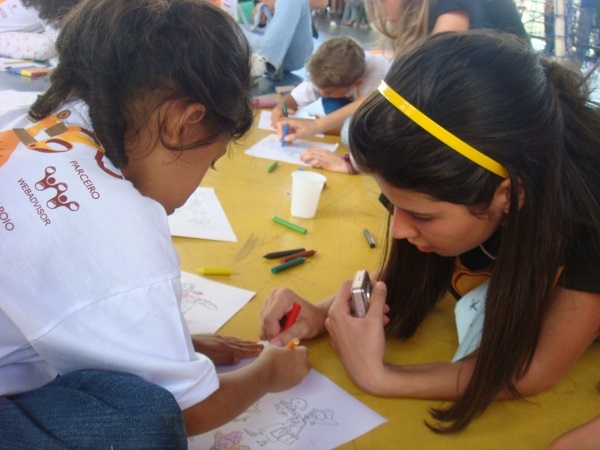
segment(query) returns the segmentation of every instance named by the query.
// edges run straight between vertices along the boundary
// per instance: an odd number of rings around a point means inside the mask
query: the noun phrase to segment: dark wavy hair
[[[511,202],[501,232],[501,243],[489,285],[482,339],[473,374],[462,396],[447,409],[433,409],[433,417],[442,422],[430,427],[442,433],[462,430],[503,391],[520,398],[514,383],[526,373],[534,355],[544,319],[551,304],[557,275],[564,260],[591,251],[582,247],[582,240],[600,255],[600,182],[600,111],[590,102],[586,81],[579,73],[541,56],[515,37],[481,30],[462,33],[442,33],[425,39],[396,59],[386,77],[386,83],[427,115],[463,140],[504,166],[511,176]],[[350,147],[353,156],[362,170],[376,175],[395,187],[426,194],[439,200],[467,206],[473,214],[485,211],[502,179],[449,148],[406,117],[376,91],[363,104],[353,118],[350,129]],[[381,277],[388,284],[389,321],[387,335],[404,339],[410,337],[449,287],[456,259],[420,252],[404,240],[392,240]],[[598,267],[577,267],[582,275],[598,274]],[[519,208],[518,183],[525,195],[524,204]]]
[[[202,140],[182,148],[168,147],[174,150],[184,150],[210,144],[225,134],[237,140],[250,129],[253,118],[249,104],[251,83],[249,44],[235,20],[222,10],[203,0],[85,0],[65,17],[57,41],[59,64],[52,72],[50,88],[32,105],[29,115],[36,121],[55,112],[65,101],[76,98],[83,99],[89,107],[89,112],[94,132],[106,151],[107,156],[118,168],[127,165],[127,157],[124,148],[125,133],[136,132],[158,106],[169,101],[182,100],[188,104],[201,103],[206,109],[203,121],[212,132]],[[164,121],[160,127],[164,137]]]

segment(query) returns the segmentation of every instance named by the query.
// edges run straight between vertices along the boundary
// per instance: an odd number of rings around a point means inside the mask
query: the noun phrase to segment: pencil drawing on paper
[[[197,306],[203,307],[208,310],[214,311],[218,310],[218,306],[214,303],[207,299],[203,298],[203,292],[195,290],[195,285],[192,283],[188,283],[182,282],[182,292],[181,311],[185,314],[193,308]]]
[[[215,441],[210,450],[237,450],[249,448],[240,444],[244,437],[250,437],[262,448],[283,448],[282,444],[292,446],[301,440],[302,431],[307,426],[335,426],[339,425],[334,419],[334,411],[327,409],[308,409],[308,403],[304,398],[296,397],[288,401],[282,400],[274,405],[276,413],[282,418],[278,421],[266,426],[255,429],[250,427],[244,428],[244,434],[237,430],[226,435],[220,432],[214,434]],[[241,416],[233,422],[237,423],[244,422],[261,413],[257,402]],[[223,446],[224,442],[231,446]]]
[[[201,191],[196,191],[193,196],[190,197],[183,208],[178,211],[182,220],[189,224],[187,225],[205,228],[209,228],[213,226],[211,219],[207,211],[208,202],[205,193]]]
[[[264,447],[271,443],[276,444],[294,445],[300,438],[300,434],[307,425],[337,426],[337,422],[333,418],[334,411],[330,410],[313,409],[305,414],[308,404],[306,400],[302,398],[292,398],[290,402],[282,401],[278,402],[275,406],[276,412],[286,420],[284,422],[280,422],[255,430],[244,429],[246,433],[254,438],[257,443],[262,447]]]
[[[326,377],[312,369],[300,384],[287,391],[267,394],[232,421],[220,427],[189,439],[189,450],[320,450],[336,448],[349,441],[386,422],[385,418],[365,406]],[[221,373],[236,369],[224,366],[216,369]]]
[[[233,420],[231,421],[234,423],[238,423],[245,422],[252,419],[253,417],[257,416],[261,412],[259,408],[259,402],[256,402],[251,406],[242,414]]]

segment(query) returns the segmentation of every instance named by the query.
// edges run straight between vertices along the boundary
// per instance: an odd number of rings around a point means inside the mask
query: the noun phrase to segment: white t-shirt
[[[202,401],[219,387],[213,362],[194,352],[189,332],[179,308],[181,297],[179,258],[172,244],[165,209],[152,199],[143,196],[114,168],[93,136],[85,103],[78,101],[65,105],[57,115],[35,124],[22,115],[27,111],[10,111],[0,118],[0,149],[0,332],[0,396],[29,391],[47,383],[58,374],[92,368],[135,374],[172,392],[182,409]]]
[[[26,8],[22,5],[21,0],[0,0],[0,32],[17,31],[37,33],[43,32],[45,28],[44,23],[39,17],[36,9],[32,7]]]
[[[391,60],[389,56],[378,54],[372,54],[367,52],[365,55],[365,71],[363,83],[357,88],[352,88],[344,95],[350,99],[355,100],[376,90],[380,82],[385,76],[391,65]],[[294,99],[299,107],[305,106],[310,104],[321,98],[319,90],[312,82],[309,76],[306,80],[301,83],[289,93]]]

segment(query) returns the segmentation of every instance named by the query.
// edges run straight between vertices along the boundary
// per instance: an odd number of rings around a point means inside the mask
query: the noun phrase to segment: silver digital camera
[[[354,316],[361,318],[365,316],[368,310],[371,291],[371,284],[369,275],[366,270],[360,270],[355,273],[351,288],[351,293],[354,309]]]

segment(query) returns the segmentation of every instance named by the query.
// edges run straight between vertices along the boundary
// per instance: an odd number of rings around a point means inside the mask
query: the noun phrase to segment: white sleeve
[[[361,92],[361,96],[368,95],[377,89],[381,81],[387,73],[391,65],[391,59],[384,55],[374,55],[369,53],[365,53],[366,61],[365,78],[360,88]]]
[[[181,408],[185,409],[205,399],[218,388],[218,380],[213,363],[206,356],[195,354],[188,330],[180,310],[177,299],[180,288],[179,280],[170,280],[123,293],[101,300],[71,314],[45,334],[30,343],[40,355],[62,374],[86,368],[91,368],[135,374],[148,381],[163,387],[173,394]]]
[[[290,94],[294,99],[299,107],[305,106],[310,104],[317,100],[321,97],[318,89],[314,86],[310,80],[305,80],[293,89]]]

